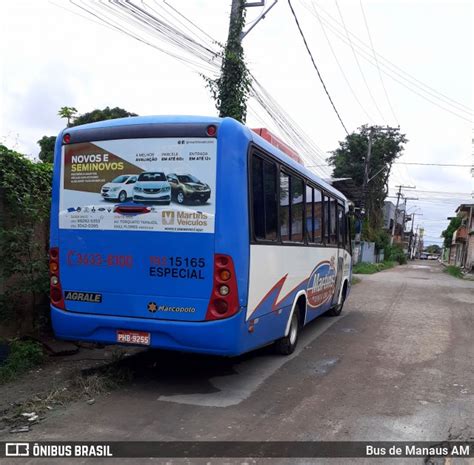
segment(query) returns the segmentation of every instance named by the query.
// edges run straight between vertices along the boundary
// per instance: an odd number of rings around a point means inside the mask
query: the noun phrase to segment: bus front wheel
[[[275,350],[277,354],[284,355],[289,355],[294,352],[297,345],[299,334],[300,327],[299,320],[299,316],[298,308],[295,308],[292,316],[289,330],[287,335],[280,339],[275,342]]]

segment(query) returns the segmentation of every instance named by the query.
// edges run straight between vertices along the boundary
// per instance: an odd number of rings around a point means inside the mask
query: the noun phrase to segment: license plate
[[[134,331],[126,330],[117,330],[117,342],[127,344],[146,345],[150,345],[151,336],[149,332]]]

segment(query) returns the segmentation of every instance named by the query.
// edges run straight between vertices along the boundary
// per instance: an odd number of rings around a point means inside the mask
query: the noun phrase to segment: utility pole
[[[379,174],[383,171],[384,167],[376,173],[376,174],[369,178],[370,172],[370,162],[372,154],[373,142],[375,132],[382,133],[385,131],[395,130],[400,128],[395,128],[387,126],[386,127],[372,126],[369,127],[368,142],[367,154],[365,158],[364,169],[363,192],[363,207],[365,210],[365,215],[367,219],[369,215],[368,200],[368,184]]]
[[[247,113],[247,102],[251,86],[251,77],[246,65],[244,58],[244,51],[242,45],[242,40],[270,10],[277,2],[277,0],[266,10],[262,14],[246,32],[244,32],[245,20],[245,9],[249,7],[260,7],[266,5],[264,0],[246,3],[245,0],[232,0],[229,24],[228,38],[224,51],[220,76],[215,80],[208,80],[209,86],[213,94],[220,117],[232,117],[245,124]]]
[[[397,200],[394,215],[394,221],[392,226],[390,242],[390,245],[393,245],[394,236],[398,215],[398,209],[400,198],[402,195],[402,191],[401,193],[402,188],[413,189],[417,187],[415,186],[410,186],[398,185],[400,186],[395,186],[399,188],[399,189],[397,193]]]
[[[404,207],[403,211],[402,228],[402,241],[404,240],[405,234],[405,225],[406,217],[407,201],[410,200],[418,200],[418,198],[411,197],[404,197]]]
[[[414,236],[413,238],[414,230],[413,232],[414,228],[415,215],[422,216],[423,216],[423,214],[414,212],[410,215],[412,215],[412,220],[410,237],[409,250],[409,258],[412,259],[414,255],[415,245]]]
[[[369,130],[368,143],[367,155],[365,160],[364,173],[363,193],[364,195],[364,208],[367,215],[369,209],[367,208],[368,200],[368,190],[367,186],[369,181],[369,167],[372,149],[372,140],[374,128],[370,126]]]
[[[216,99],[220,117],[225,117],[230,116],[244,123],[246,118],[247,107],[246,103],[249,83],[248,71],[244,61],[244,54],[241,42],[241,37],[245,22],[244,14],[245,6],[244,0],[232,0],[229,24],[228,39],[225,47],[221,70],[221,74],[217,81]]]

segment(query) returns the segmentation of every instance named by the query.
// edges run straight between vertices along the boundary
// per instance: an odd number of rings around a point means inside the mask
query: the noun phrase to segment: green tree
[[[42,162],[48,163],[52,163],[54,160],[54,153],[56,138],[55,136],[44,136],[37,142],[40,147],[39,157]]]
[[[97,109],[74,118],[74,119],[70,116],[68,122],[68,127],[72,127],[84,124],[113,119],[133,116],[137,116],[137,114],[129,112],[119,107],[111,108],[107,107],[103,109]],[[56,137],[54,136],[43,136],[38,142],[40,149],[39,157],[41,161],[51,163],[54,161],[54,152]],[[62,107],[58,114],[63,114],[63,109],[67,109],[70,107]],[[72,109],[77,112],[75,108]]]
[[[103,109],[96,109],[90,112],[85,113],[75,118],[71,125],[72,127],[75,126],[106,120],[136,116],[137,114],[129,112],[119,107],[110,108],[108,106]]]
[[[245,23],[245,11],[244,0],[233,1],[228,38],[227,43],[221,55],[222,61],[220,76],[216,79],[205,78],[214,100],[220,117],[231,117],[245,124],[247,113],[247,102],[250,90],[251,82],[250,74],[246,65],[244,58],[244,51],[241,42],[241,36]]]
[[[439,254],[441,253],[441,249],[437,244],[433,244],[428,246],[427,246],[425,250],[429,253],[432,254]]]
[[[444,239],[444,246],[448,248],[449,247],[451,246],[453,235],[456,230],[461,226],[462,221],[460,217],[453,217],[450,221],[450,222],[446,230],[442,231],[441,235]]]
[[[49,286],[47,249],[51,195],[52,167],[51,163],[34,163],[23,155],[0,144],[0,189],[3,193],[4,214],[2,218],[3,223],[0,229],[0,271],[5,282],[5,290],[0,299],[0,317],[12,317],[24,331],[31,331],[40,317],[47,317],[47,313],[41,314],[35,306],[45,299]]]
[[[62,106],[58,112],[58,116],[62,118],[66,118],[67,120],[67,127],[71,127],[71,122],[74,117],[77,113],[77,109],[74,107],[70,107],[64,106],[63,108]]]
[[[388,193],[388,182],[393,162],[401,155],[407,140],[405,134],[400,133],[398,128],[385,128],[378,126],[369,127],[365,124],[355,132],[347,136],[343,141],[339,142],[339,146],[328,159],[329,164],[333,166],[333,178],[351,178],[359,192],[363,193],[365,165],[368,149],[369,133],[372,132],[372,147],[370,160],[368,168],[368,177],[370,181],[367,186],[366,220],[363,226],[363,238],[374,241],[382,226],[383,216],[383,205]]]

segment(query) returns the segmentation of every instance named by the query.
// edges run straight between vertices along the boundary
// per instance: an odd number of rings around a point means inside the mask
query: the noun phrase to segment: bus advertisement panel
[[[203,232],[214,232],[216,161],[216,139],[174,138],[149,138],[139,139],[106,140],[65,145],[62,151],[59,227],[64,229]]]

